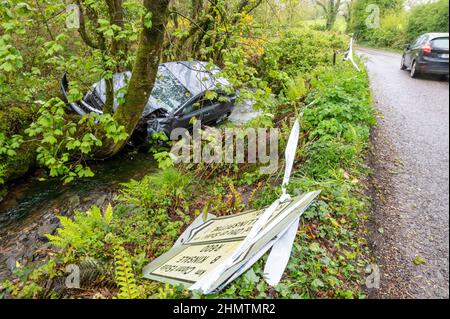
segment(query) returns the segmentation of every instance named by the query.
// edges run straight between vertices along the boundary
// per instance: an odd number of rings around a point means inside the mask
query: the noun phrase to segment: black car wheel
[[[413,61],[413,63],[411,67],[411,78],[417,78],[419,71],[418,73],[417,66],[417,62],[415,61]]]
[[[403,56],[401,62],[401,70],[405,70],[408,68],[406,67],[404,61],[405,63],[405,56]]]

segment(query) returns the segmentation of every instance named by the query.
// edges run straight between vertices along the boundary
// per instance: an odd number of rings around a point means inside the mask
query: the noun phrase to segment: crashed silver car
[[[192,128],[192,121],[194,117],[206,125],[213,125],[224,121],[232,112],[236,98],[223,93],[223,88],[229,86],[229,82],[225,79],[218,76],[220,69],[216,67],[210,68],[206,62],[192,61],[194,62],[173,62],[161,64],[159,68],[157,78],[150,97],[142,115],[142,119],[137,128],[138,133],[146,131],[149,138],[156,132],[164,132],[169,136],[174,128]],[[70,107],[81,116],[91,112],[102,114],[102,110],[106,100],[106,83],[104,79],[93,85],[90,91],[86,94],[83,100],[76,103],[69,103]],[[114,102],[114,112],[119,106],[118,98],[124,97],[120,90],[126,87],[131,76],[131,72],[118,73],[113,76],[114,90],[116,94]],[[68,92],[68,80],[65,74],[61,83],[61,88],[66,99]],[[217,98],[211,100],[204,95],[209,91],[217,92]]]

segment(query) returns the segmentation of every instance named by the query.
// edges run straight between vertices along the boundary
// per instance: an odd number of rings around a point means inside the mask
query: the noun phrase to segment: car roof
[[[430,38],[434,39],[439,38],[449,37],[449,33],[426,33],[428,34],[424,34],[430,36]]]
[[[214,76],[221,71],[218,67],[211,65],[206,62],[194,61],[179,61],[177,62],[173,62],[163,63],[162,65],[166,67],[172,74],[189,92],[195,96],[208,90],[213,90],[221,86],[225,86],[229,85],[229,82],[222,78]]]
[[[164,63],[159,65],[159,72],[161,72],[161,68],[164,67],[193,95],[191,96],[196,96],[206,91],[219,89],[230,85],[226,79],[214,76],[222,71],[217,67],[206,62],[194,61],[183,61],[179,62],[172,62]],[[122,88],[126,86],[126,82],[131,78],[131,71],[113,74],[114,91],[117,92]],[[106,100],[106,85],[105,78],[93,85],[93,89],[104,104]],[[148,115],[153,111],[161,107],[151,94],[143,115]],[[114,111],[118,106],[118,100],[114,99]],[[120,93],[119,96],[124,94]]]

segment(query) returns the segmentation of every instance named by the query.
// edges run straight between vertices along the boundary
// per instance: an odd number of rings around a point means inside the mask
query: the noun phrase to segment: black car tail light
[[[428,55],[430,55],[432,52],[432,46],[430,42],[426,43],[422,48],[422,50],[423,54]]]

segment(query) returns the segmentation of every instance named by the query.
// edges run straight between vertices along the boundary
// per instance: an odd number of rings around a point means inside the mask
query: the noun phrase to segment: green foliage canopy
[[[414,7],[411,11],[409,15],[407,27],[407,33],[406,42],[413,42],[416,38],[422,34],[430,32],[449,32],[449,0],[441,0],[437,2],[419,5]]]
[[[370,27],[367,22],[373,12],[373,6],[378,6],[380,15],[380,17],[386,14],[386,12],[393,11],[398,11],[403,9],[404,0],[358,0],[353,3],[351,19],[349,29],[359,40],[364,41],[369,41],[375,29]]]

